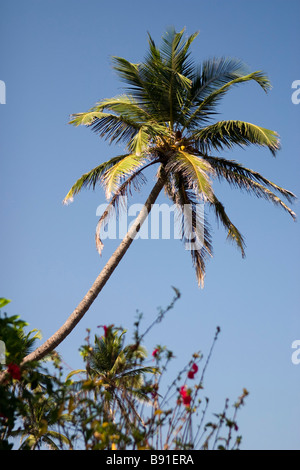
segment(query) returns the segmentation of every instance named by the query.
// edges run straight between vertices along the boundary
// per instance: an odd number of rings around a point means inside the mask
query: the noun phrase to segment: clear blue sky
[[[67,208],[60,203],[76,178],[106,159],[122,152],[121,148],[110,147],[87,129],[70,127],[67,123],[70,113],[85,111],[99,99],[113,96],[121,92],[121,84],[112,70],[110,59],[114,54],[136,62],[142,60],[147,46],[147,30],[158,41],[167,27],[186,28],[189,34],[199,30],[200,34],[193,46],[194,58],[200,61],[211,56],[232,56],[241,58],[254,70],[264,70],[272,80],[273,90],[266,96],[258,86],[247,84],[229,93],[220,109],[222,118],[243,119],[277,131],[281,135],[282,149],[275,160],[267,150],[252,148],[227,152],[225,156],[239,161],[299,195],[299,125],[300,105],[291,104],[292,82],[300,79],[298,60],[300,0],[237,1],[233,0],[140,1],[63,0],[2,0],[0,10],[0,80],[6,81],[7,103],[0,106],[1,296],[13,299],[6,312],[20,315],[34,328],[42,329],[44,340],[55,332],[82,298],[115,247],[115,242],[106,242],[103,257],[98,257],[94,245],[97,206],[105,201],[102,190],[84,192]],[[146,339],[149,352],[158,342],[169,347],[177,357],[171,372],[178,370],[198,348],[207,354],[217,325],[223,330],[207,375],[205,394],[211,398],[211,412],[221,412],[226,396],[233,401],[245,386],[251,394],[239,418],[245,449],[300,449],[300,412],[299,387],[300,366],[291,364],[292,342],[300,338],[299,303],[299,226],[286,213],[266,202],[216,184],[216,190],[232,218],[246,238],[247,256],[244,261],[235,247],[227,243],[225,232],[211,221],[214,231],[214,259],[209,262],[204,290],[198,289],[189,254],[179,241],[156,240],[135,242],[95,303],[73,333],[58,349],[67,363],[74,369],[81,365],[78,351],[88,327],[95,331],[97,325],[114,323],[126,327],[131,332],[137,308],[145,313],[145,326],[152,322],[158,307],[167,305],[172,296],[171,284],[180,289],[182,298],[163,323]],[[140,203],[147,195],[144,190],[133,200]]]

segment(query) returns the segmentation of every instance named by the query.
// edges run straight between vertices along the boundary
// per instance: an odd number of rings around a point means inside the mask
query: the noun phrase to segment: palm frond
[[[235,243],[240,250],[243,258],[245,256],[245,243],[244,239],[242,235],[237,228],[231,221],[228,216],[226,212],[223,204],[219,201],[215,195],[214,196],[213,201],[209,203],[214,210],[218,220],[222,223],[225,228],[228,231],[227,238]]]
[[[138,132],[131,140],[128,145],[129,150],[134,154],[139,155],[147,149],[150,140],[149,135],[147,131],[147,127],[141,127]]]
[[[163,138],[168,136],[168,132],[165,126],[156,121],[152,111],[152,115],[131,96],[125,95],[121,95],[113,98],[100,101],[92,108],[88,112],[73,114],[69,123],[75,126],[84,125],[90,128],[102,138],[109,141],[109,143],[122,141],[126,143],[133,153],[136,146],[136,141],[140,144],[142,139],[144,147],[153,139],[159,136]],[[105,112],[107,110],[112,112]]]
[[[178,172],[169,176],[169,179],[165,187],[166,193],[170,199],[174,202],[178,210],[181,221],[181,227],[182,241],[184,242],[186,250],[190,251],[194,268],[195,268],[198,285],[203,287],[206,268],[207,259],[212,256],[212,245],[209,225],[204,212],[204,205],[199,211],[199,201],[197,196],[190,187],[190,184],[186,177]]]
[[[144,107],[141,106],[133,96],[124,94],[115,97],[102,100],[97,103],[93,109],[95,111],[101,111],[108,110],[116,113],[117,115],[132,119],[142,124],[149,122],[152,118]]]
[[[111,371],[115,376],[115,380],[124,383],[124,384],[131,383],[132,387],[140,387],[143,382],[143,378],[144,374],[148,374],[149,373],[153,374],[157,373],[157,369],[149,366],[145,367],[139,367],[133,368],[133,364],[129,364],[123,363],[127,366],[121,369],[116,361],[115,365],[116,367]]]
[[[263,198],[279,206],[289,213],[294,220],[297,218],[296,213],[289,207],[275,194],[268,188],[271,188],[277,191],[285,197],[289,202],[293,202],[297,197],[291,192],[282,188],[265,178],[257,172],[245,168],[236,162],[214,157],[202,157],[208,161],[215,170],[219,178],[224,177],[229,183],[254,194],[259,198]]]
[[[201,123],[203,119],[206,120],[208,119],[210,115],[214,115],[216,106],[229,90],[233,86],[238,84],[247,82],[252,80],[258,83],[266,93],[271,87],[270,82],[264,73],[258,70],[257,72],[253,72],[246,75],[240,76],[229,81],[225,82],[225,84],[219,88],[214,90],[207,96],[200,100],[191,114],[189,118],[186,122],[185,127],[188,128],[195,127]]]
[[[131,154],[127,154],[123,159],[118,162],[113,166],[106,171],[103,175],[102,181],[106,191],[106,196],[108,200],[114,192],[117,191],[121,181],[135,172],[146,162],[146,157],[141,155]]]
[[[268,148],[274,156],[280,147],[279,137],[277,133],[271,130],[263,128],[247,122],[235,120],[228,120],[226,121],[220,121],[212,125],[193,132],[193,138],[200,151],[207,154],[213,149],[216,150],[222,150],[225,148],[231,148],[235,145],[241,146],[248,146],[252,144]]]
[[[247,66],[240,60],[232,58],[223,57],[219,58],[213,58],[205,61],[200,65],[193,67],[193,71],[191,77],[192,83],[182,112],[185,117],[185,122],[184,126],[189,127],[190,125],[189,119],[193,113],[205,98],[220,87],[235,79],[246,75],[249,71]],[[204,113],[203,112],[201,119],[202,122],[206,120]]]
[[[245,167],[236,161],[214,156],[207,156],[203,155],[203,159],[209,162],[214,169],[219,180],[226,179],[229,184],[249,192],[254,191],[255,193],[256,186],[252,184],[252,181],[256,181],[261,184],[279,192],[282,195],[290,202],[294,202],[297,198],[292,192],[281,187],[264,177],[259,173]]]
[[[191,91],[191,101],[194,105],[199,104],[208,96],[215,91],[219,90],[222,86],[226,85],[234,80],[247,76],[250,72],[248,65],[239,59],[228,57],[223,57],[217,58],[215,57],[204,61],[198,68],[197,72],[193,78],[193,85]],[[271,87],[270,83],[266,75],[260,83],[265,91]]]
[[[122,141],[126,143],[132,139],[142,126],[135,120],[125,116],[108,113],[92,111],[75,115],[69,123],[77,126],[81,124],[89,127],[102,138],[109,141],[109,143],[115,142],[116,143]]]
[[[184,37],[185,29],[178,33],[174,29],[170,29],[162,38],[161,55],[161,59],[162,67],[159,67],[159,79],[156,83],[160,94],[160,99],[161,105],[165,106],[165,120],[169,122],[172,130],[175,122],[180,122],[185,97],[192,84],[191,78],[194,72],[194,65],[190,58],[190,47],[194,39],[198,36],[198,32],[185,39]],[[151,71],[151,75],[156,75],[157,71],[157,60],[153,62],[148,60],[147,66]]]
[[[161,93],[158,86],[160,77],[159,76],[158,65],[157,67],[156,74],[150,73],[150,67],[144,63],[136,64],[132,63],[125,59],[120,57],[112,57],[113,67],[123,82],[125,82],[125,89],[143,109],[147,110],[147,112],[151,114],[152,120],[157,123],[161,122],[165,122],[165,117],[161,108],[159,97]]]
[[[179,119],[183,102],[183,96],[190,87],[192,83],[190,77],[194,74],[193,63],[190,59],[190,48],[191,44],[197,35],[197,32],[186,39],[184,37],[184,30],[177,34],[174,30],[170,30],[162,37],[162,45],[160,51],[156,46],[154,41],[149,34],[149,50],[146,56],[144,63],[137,64],[133,64],[121,58],[115,57],[113,60],[115,69],[128,86],[128,90],[139,104],[152,115],[157,122],[171,123],[171,128],[173,122]]]
[[[101,164],[95,168],[88,172],[83,175],[76,182],[69,191],[65,197],[63,201],[64,204],[68,204],[68,203],[73,201],[73,197],[77,194],[84,188],[90,188],[95,189],[96,184],[100,182],[105,172],[112,167],[124,159],[128,154],[124,154],[126,155],[121,155],[113,158]]]
[[[144,85],[146,85],[142,80],[139,73],[141,66],[140,64],[135,64],[129,61],[124,58],[114,56],[112,59],[113,67],[121,79],[126,85],[126,89],[132,93],[135,98],[138,97],[140,102],[148,99],[147,87]]]
[[[211,180],[210,180],[209,176],[214,174],[214,171],[210,164],[197,156],[183,150],[178,149],[174,157],[169,160],[167,167],[167,171],[170,171],[174,173],[179,172],[184,178],[190,189],[201,198],[205,200],[209,200],[211,196],[212,192]]]
[[[119,213],[120,207],[125,197],[132,194],[131,190],[132,188],[136,191],[140,190],[141,185],[146,182],[146,178],[142,172],[148,167],[156,163],[158,163],[154,161],[138,170],[131,175],[119,186],[111,200],[108,205],[106,209],[101,216],[98,222],[96,229],[95,238],[97,251],[101,255],[104,246],[100,236],[102,226],[103,226],[108,222],[111,215],[116,209]]]
[[[163,35],[162,40],[161,53],[162,59],[166,65],[174,70],[187,77],[194,71],[193,64],[189,59],[190,55],[190,47],[192,43],[200,32],[196,32],[185,39],[185,29],[184,29],[177,33],[174,28],[171,28]]]
[[[293,220],[297,220],[297,216],[295,212],[290,208],[275,194],[270,190],[261,184],[257,182],[252,181],[248,178],[249,187],[251,183],[252,188],[251,188],[254,193],[255,193],[257,197],[263,198],[279,206],[289,213],[293,219]]]

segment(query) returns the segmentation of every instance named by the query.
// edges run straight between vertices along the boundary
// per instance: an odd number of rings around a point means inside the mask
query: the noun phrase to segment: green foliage
[[[11,302],[11,301],[5,298],[0,298],[0,309],[7,305],[7,304]]]
[[[47,369],[40,363],[27,363],[20,371],[20,377],[10,373],[0,388],[0,449],[36,450],[40,449],[71,450],[81,449],[90,450],[159,450],[214,449],[227,450],[240,448],[241,440],[236,420],[238,412],[243,405],[248,393],[245,389],[230,411],[229,400],[225,400],[224,410],[205,424],[210,400],[203,395],[205,374],[220,331],[219,327],[206,360],[201,352],[194,353],[190,360],[171,382],[166,377],[170,362],[176,359],[174,355],[166,346],[157,345],[149,359],[143,344],[145,337],[153,327],[161,323],[180,297],[180,292],[174,288],[175,295],[170,305],[160,310],[152,323],[141,333],[143,315],[139,313],[134,326],[133,342],[126,345],[126,330],[112,326],[104,327],[104,336],[96,336],[93,346],[90,340],[90,330],[85,343],[80,350],[86,365],[85,369],[67,374],[58,355],[54,355]],[[13,329],[20,329],[27,324],[17,317],[10,317],[9,326]],[[73,381],[74,375],[79,376],[79,380]]]
[[[25,328],[29,325],[21,319],[19,315],[7,316],[7,314],[2,315],[0,314],[0,340],[4,342],[6,355],[6,363],[13,363],[20,364],[22,360],[32,349],[36,340],[41,338],[40,332],[37,330],[33,330],[28,333],[25,333]],[[0,309],[7,305],[10,301],[1,297],[0,302]]]

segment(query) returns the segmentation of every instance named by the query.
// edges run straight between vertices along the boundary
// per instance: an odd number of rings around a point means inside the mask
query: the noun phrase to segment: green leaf
[[[86,370],[84,369],[76,369],[78,370],[74,370],[69,373],[66,378],[66,382],[71,379],[74,375],[81,374],[86,374]]]
[[[4,298],[0,298],[0,309],[2,308],[11,302],[11,300]]]

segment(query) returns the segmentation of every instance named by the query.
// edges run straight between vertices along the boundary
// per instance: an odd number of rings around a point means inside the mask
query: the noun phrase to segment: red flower
[[[154,349],[154,351],[152,352],[152,356],[155,358],[157,358],[157,357],[159,353],[159,348],[158,348]]]
[[[192,369],[188,372],[188,378],[190,379],[194,379],[194,375],[198,372],[198,367],[195,363],[192,365]]]
[[[8,372],[11,376],[13,379],[20,380],[21,378],[21,371],[20,367],[16,364],[11,363],[9,364],[8,365]]]
[[[106,338],[110,335],[112,334],[113,329],[114,325],[112,324],[108,326],[104,325],[100,325],[103,327],[104,331],[104,338]]]
[[[190,406],[190,405],[192,398],[190,394],[190,391],[185,387],[187,386],[182,386],[180,390],[180,394],[182,398],[183,404],[186,406]]]

